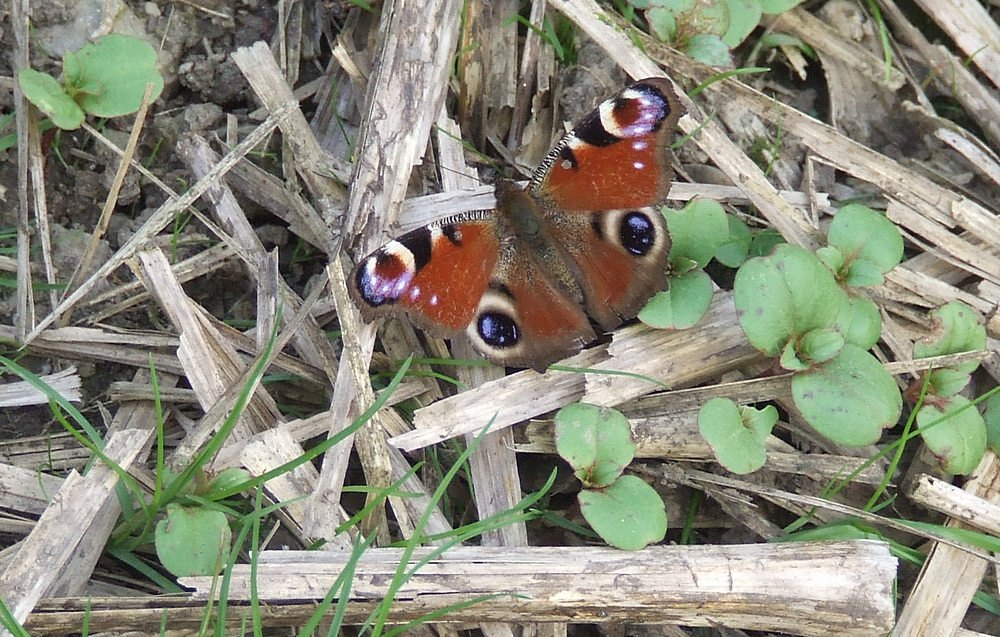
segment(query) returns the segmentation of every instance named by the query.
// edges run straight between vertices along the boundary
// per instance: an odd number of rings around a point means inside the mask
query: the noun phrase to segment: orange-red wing
[[[427,332],[440,336],[452,336],[464,329],[470,322],[497,262],[498,242],[494,216],[481,214],[456,217],[443,222],[416,230],[388,243],[360,261],[350,276],[348,289],[367,321],[377,316],[405,314],[416,324]]]

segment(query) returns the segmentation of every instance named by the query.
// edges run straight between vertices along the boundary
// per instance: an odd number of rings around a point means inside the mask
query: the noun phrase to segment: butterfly
[[[672,132],[684,110],[669,80],[649,77],[627,86],[589,113],[548,153],[525,187],[503,180],[496,185],[497,208],[460,213],[405,234],[358,261],[348,280],[349,292],[367,323],[381,316],[405,316],[429,334],[453,339],[464,331],[475,349],[495,364],[544,370],[549,364],[575,353],[597,338],[594,325],[607,332],[635,316],[652,295],[666,286],[666,266],[671,243],[663,215],[654,206],[665,201],[673,176],[667,154]]]

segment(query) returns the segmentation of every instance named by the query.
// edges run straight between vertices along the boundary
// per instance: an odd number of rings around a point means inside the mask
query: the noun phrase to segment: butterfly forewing
[[[383,246],[359,262],[350,276],[349,289],[364,318],[369,321],[378,316],[406,314],[413,322],[434,335],[446,337],[456,335],[468,326],[497,262],[498,244],[494,211],[475,211],[415,230]]]
[[[651,78],[635,83],[604,102],[582,120],[557,145],[535,173],[530,188],[541,197],[549,200],[561,211],[593,211],[641,207],[663,202],[668,192],[672,173],[666,151],[670,141],[670,133],[683,109],[669,81],[663,78]]]

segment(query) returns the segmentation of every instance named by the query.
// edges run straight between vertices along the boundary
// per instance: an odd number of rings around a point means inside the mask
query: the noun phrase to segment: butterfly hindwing
[[[652,295],[666,287],[666,272],[671,244],[665,218],[655,207],[603,211],[589,214],[571,213],[554,213],[547,218],[554,235],[572,261],[583,294],[586,311],[604,330],[610,331],[626,320],[633,318]]]

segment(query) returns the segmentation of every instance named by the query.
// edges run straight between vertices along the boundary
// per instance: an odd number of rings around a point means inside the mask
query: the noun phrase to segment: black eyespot
[[[503,313],[492,311],[482,312],[477,321],[476,331],[486,344],[494,348],[501,349],[513,347],[520,341],[520,330],[513,318]]]
[[[636,256],[644,256],[651,250],[656,241],[656,229],[652,222],[646,214],[638,211],[633,211],[626,214],[621,220],[619,230],[621,245],[629,252]]]

